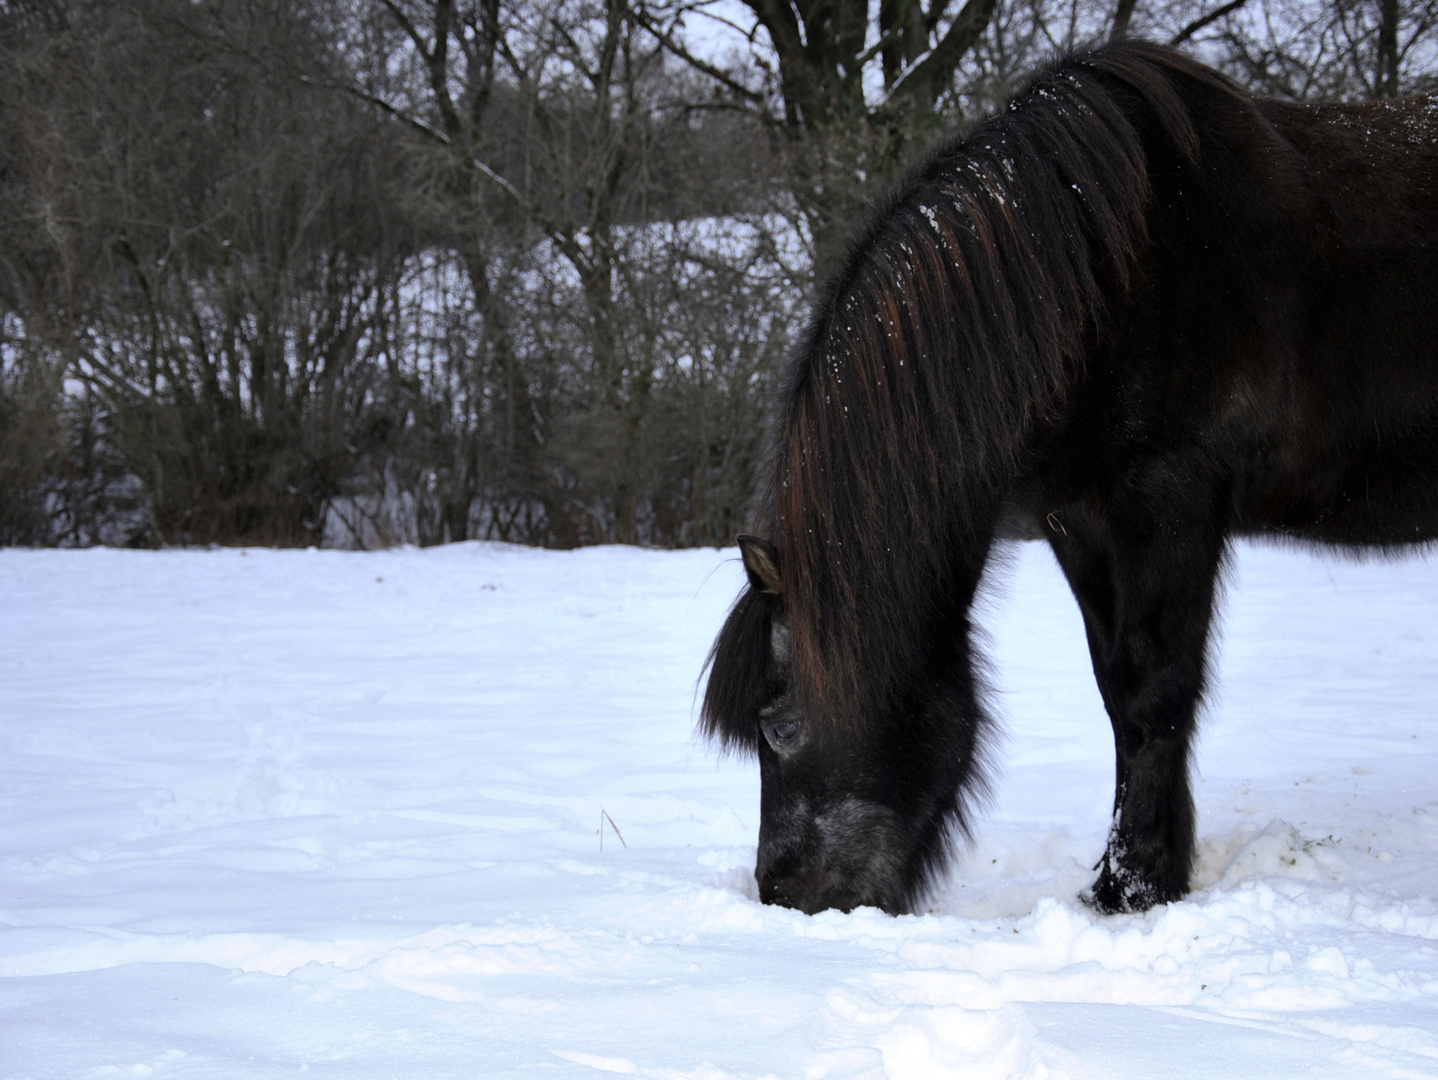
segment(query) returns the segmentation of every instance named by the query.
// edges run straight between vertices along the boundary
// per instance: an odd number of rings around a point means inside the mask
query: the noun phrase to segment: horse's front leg
[[[1083,899],[1104,912],[1139,911],[1182,897],[1188,889],[1195,839],[1195,817],[1187,770],[1195,715],[1205,679],[1205,651],[1225,537],[1213,501],[1202,499],[1181,506],[1145,507],[1121,515],[1088,513],[1074,506],[1052,514],[1050,541],[1082,610],[1097,683],[1113,726],[1116,754],[1116,788],[1113,819],[1098,878]]]

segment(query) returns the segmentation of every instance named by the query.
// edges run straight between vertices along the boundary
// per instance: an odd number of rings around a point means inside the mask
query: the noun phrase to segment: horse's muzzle
[[[810,874],[769,874],[761,875],[756,872],[760,899],[763,903],[796,909],[811,915],[824,910],[837,909],[846,913],[855,907],[863,905],[864,901],[850,894],[848,890],[842,895],[826,889]]]

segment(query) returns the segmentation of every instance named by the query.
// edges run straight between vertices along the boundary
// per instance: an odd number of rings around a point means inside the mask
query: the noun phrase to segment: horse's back
[[[1423,541],[1438,536],[1438,98],[1421,96],[1390,103],[1308,106],[1263,103],[1262,108],[1280,134],[1303,159],[1305,184],[1322,212],[1318,219],[1294,222],[1309,264],[1299,267],[1302,323],[1292,333],[1293,355],[1280,357],[1291,378],[1289,441],[1255,464],[1246,509],[1254,526],[1342,544],[1391,544]]]
[[[1334,382],[1325,388],[1348,412],[1374,410],[1379,420],[1406,426],[1412,423],[1411,405],[1425,411],[1438,392],[1438,97],[1421,96],[1389,103],[1307,106],[1261,103],[1276,129],[1301,159],[1303,182],[1315,211],[1294,221],[1294,243],[1305,264],[1293,268],[1304,288],[1304,359],[1313,375]],[[1427,397],[1417,393],[1424,385],[1436,393]]]
[[[1319,542],[1356,545],[1413,543],[1438,538],[1438,98],[1421,96],[1390,103],[1312,106],[1261,100],[1225,101],[1198,119],[1204,145],[1196,170],[1155,174],[1151,258],[1142,286],[1123,313],[1108,356],[1091,368],[1087,400],[1059,455],[1088,465],[1061,467],[1065,481],[1100,490],[1109,479],[1141,474],[1146,459],[1167,476],[1179,461],[1228,476],[1227,529],[1249,533],[1279,533]]]
[[[1256,106],[1278,135],[1302,157],[1307,185],[1333,209],[1340,236],[1350,244],[1406,247],[1426,231],[1430,237],[1438,222],[1438,95],[1419,95],[1388,102],[1304,105],[1270,100],[1257,100]]]

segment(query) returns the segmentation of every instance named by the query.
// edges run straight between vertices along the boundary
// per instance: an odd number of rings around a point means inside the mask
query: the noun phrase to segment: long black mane
[[[1219,95],[1233,107],[1252,111],[1247,95],[1220,75],[1171,50],[1135,41],[1073,56],[1040,73],[1005,109],[933,156],[874,211],[837,274],[825,285],[791,363],[758,525],[777,545],[790,633],[793,692],[805,710],[849,726],[892,706],[922,676],[936,628],[938,613],[964,607],[978,580],[1005,488],[1023,468],[1026,442],[1034,423],[1056,410],[1079,372],[1086,344],[1103,331],[1106,295],[1123,294],[1144,241],[1154,168],[1201,167],[1202,148],[1189,99]],[[750,590],[739,600],[716,644],[701,718],[706,732],[738,747],[753,746],[753,698],[761,687],[770,599]]]

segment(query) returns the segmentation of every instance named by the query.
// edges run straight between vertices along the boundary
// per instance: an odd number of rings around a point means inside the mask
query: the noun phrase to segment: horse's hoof
[[[1164,900],[1159,890],[1136,874],[1120,870],[1115,872],[1106,866],[1096,881],[1087,889],[1080,893],[1080,900],[1087,906],[1104,915],[1145,912]]]

